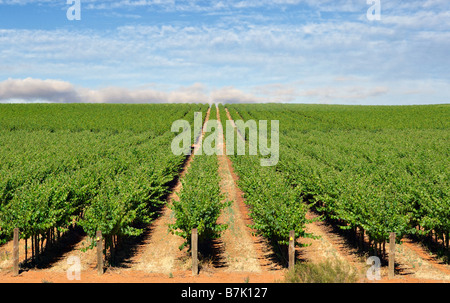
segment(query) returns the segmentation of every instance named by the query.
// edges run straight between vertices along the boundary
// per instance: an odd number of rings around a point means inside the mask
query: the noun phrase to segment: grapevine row
[[[246,153],[246,155],[230,155],[233,165],[234,170],[239,177],[238,184],[239,188],[244,192],[245,203],[249,206],[250,215],[253,223],[251,226],[256,232],[265,238],[276,247],[280,245],[284,246],[288,244],[289,234],[291,230],[295,230],[295,237],[310,237],[314,236],[305,231],[307,222],[306,213],[309,207],[302,200],[301,194],[290,186],[283,175],[278,173],[274,167],[264,167],[260,165],[260,155],[253,156]],[[225,125],[227,118],[224,105],[219,105],[220,116],[222,124]],[[230,114],[231,118],[235,121],[242,119],[241,113],[231,109]],[[237,136],[237,140],[241,140],[241,136]],[[240,131],[244,136],[245,130]]]
[[[186,241],[180,246],[180,250],[191,243],[191,232],[193,228],[197,229],[199,245],[202,246],[206,245],[212,240],[220,237],[221,233],[227,228],[227,224],[218,224],[217,221],[223,209],[229,206],[231,202],[223,202],[224,197],[220,190],[220,178],[218,172],[218,161],[217,156],[202,154],[200,155],[195,155],[186,175],[182,178],[182,188],[179,196],[179,200],[174,200],[170,206],[174,213],[175,223],[169,225],[169,229],[172,233],[182,237]],[[216,117],[216,107],[212,106],[210,112],[210,117]]]

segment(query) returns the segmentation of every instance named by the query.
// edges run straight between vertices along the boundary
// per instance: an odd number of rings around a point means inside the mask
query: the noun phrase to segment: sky
[[[375,105],[450,104],[450,0],[210,0],[0,0],[0,103],[46,102],[67,103],[81,102],[102,103],[181,103],[185,102],[208,103],[301,103]],[[72,20],[77,12],[80,20]]]

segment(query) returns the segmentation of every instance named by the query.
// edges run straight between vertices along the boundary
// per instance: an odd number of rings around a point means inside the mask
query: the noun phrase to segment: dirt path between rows
[[[303,247],[297,247],[296,250],[299,261],[318,263],[328,260],[334,260],[336,259],[346,264],[361,275],[364,268],[362,261],[357,254],[357,251],[349,246],[344,238],[332,232],[332,227],[329,226],[322,221],[318,220],[306,225],[306,232],[320,238],[316,239],[306,238],[298,238],[299,242],[309,246]],[[317,219],[318,215],[309,210],[306,216],[307,220]]]
[[[228,228],[223,233],[220,239],[224,247],[223,257],[227,266],[229,271],[238,271],[261,272],[261,270],[256,252],[253,246],[251,236],[242,217],[242,213],[237,202],[238,195],[242,196],[234,182],[226,153],[226,144],[224,140],[222,123],[220,122],[219,109],[217,109],[218,133],[219,133],[218,144],[218,160],[221,192],[225,196],[224,203],[231,200],[231,205],[224,210],[218,220],[218,224],[227,224]]]
[[[168,203],[164,208],[160,217],[154,221],[146,238],[137,250],[136,254],[131,260],[131,264],[130,269],[143,271],[149,273],[159,273],[170,274],[175,271],[184,270],[188,270],[190,265],[190,260],[185,251],[180,251],[179,246],[181,246],[184,240],[180,237],[169,232],[169,224],[173,224],[175,220],[173,213],[169,206],[174,201],[179,201],[178,193],[181,191],[182,187],[181,181],[187,172],[194,158],[194,154],[201,146],[201,141],[204,135],[203,131],[194,145],[193,151],[186,161],[182,171],[174,188],[168,199]],[[210,109],[208,109],[204,122],[206,124],[209,119],[210,113]]]
[[[351,245],[348,240],[331,226],[322,221],[317,221],[307,224],[307,232],[312,233],[320,239],[299,239],[299,243],[308,244],[311,246],[296,249],[300,263],[306,261],[316,263],[336,259],[341,261],[356,272],[359,278],[359,282],[404,283],[450,283],[450,266],[446,264],[441,263],[417,243],[415,243],[408,239],[403,239],[401,245],[396,244],[396,275],[394,279],[389,279],[387,266],[380,267],[381,280],[369,280],[366,274],[370,267],[366,262],[369,256],[368,253],[364,253],[358,252],[358,249]],[[318,215],[310,210],[307,215],[308,219],[318,218]]]
[[[406,278],[411,277],[426,280],[441,280],[450,283],[450,264],[445,264],[437,259],[436,255],[431,253],[419,243],[415,242],[408,238],[404,238],[402,241],[402,245],[397,245],[396,252],[396,263],[399,263],[398,269],[400,270],[400,274]]]
[[[270,249],[266,246],[263,239],[254,235],[254,231],[247,226],[252,223],[248,213],[247,205],[245,204],[242,191],[238,188],[237,183],[238,177],[234,172],[232,164],[226,153],[226,143],[223,134],[224,134],[223,127],[220,121],[220,112],[217,108],[217,117],[219,133],[219,140],[218,149],[221,151],[218,156],[219,166],[219,173],[221,180],[220,184],[222,192],[225,196],[225,201],[231,201],[232,203],[222,214],[219,219],[220,223],[228,224],[228,228],[223,234],[221,238],[224,245],[224,257],[228,266],[227,271],[259,272],[263,272],[271,271],[273,275],[274,273],[283,269],[276,262],[272,262]],[[283,272],[278,272],[281,278]]]

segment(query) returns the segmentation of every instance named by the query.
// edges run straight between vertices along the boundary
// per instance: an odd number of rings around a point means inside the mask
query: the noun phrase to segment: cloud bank
[[[444,82],[435,84],[432,80],[428,83],[418,82],[413,84],[405,83],[403,85],[385,86],[362,85],[363,81],[357,78],[335,78],[333,86],[327,85],[313,87],[305,86],[303,82],[282,83],[254,86],[248,91],[242,90],[232,86],[217,88],[200,83],[195,83],[189,86],[179,87],[171,90],[152,84],[131,89],[123,87],[113,86],[93,89],[75,85],[67,81],[52,79],[37,79],[33,78],[15,79],[10,78],[0,83],[0,103],[126,103],[130,104],[161,103],[265,103],[311,103],[334,104],[363,104],[386,105],[391,104],[388,100],[394,96],[401,100],[408,98],[408,104],[429,104],[427,97],[437,93],[434,87],[441,91],[449,86]],[[355,81],[361,85],[354,85]],[[401,105],[405,103],[397,102]]]
[[[228,102],[235,103],[241,103],[266,102],[269,100],[248,94],[232,87],[225,87],[208,92],[205,86],[198,83],[188,87],[181,87],[175,90],[167,92],[161,90],[151,89],[130,89],[118,87],[107,87],[96,90],[82,87],[78,87],[66,81],[47,79],[46,80],[29,78],[23,79],[9,79],[0,83],[0,102],[6,103],[29,102],[75,103],[224,103]]]

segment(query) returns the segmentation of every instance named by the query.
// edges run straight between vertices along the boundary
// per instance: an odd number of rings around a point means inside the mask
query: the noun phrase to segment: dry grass
[[[309,262],[296,264],[295,268],[286,275],[285,282],[290,283],[356,283],[358,280],[358,273],[346,263],[337,259],[333,260],[329,260],[319,263],[313,263]]]

